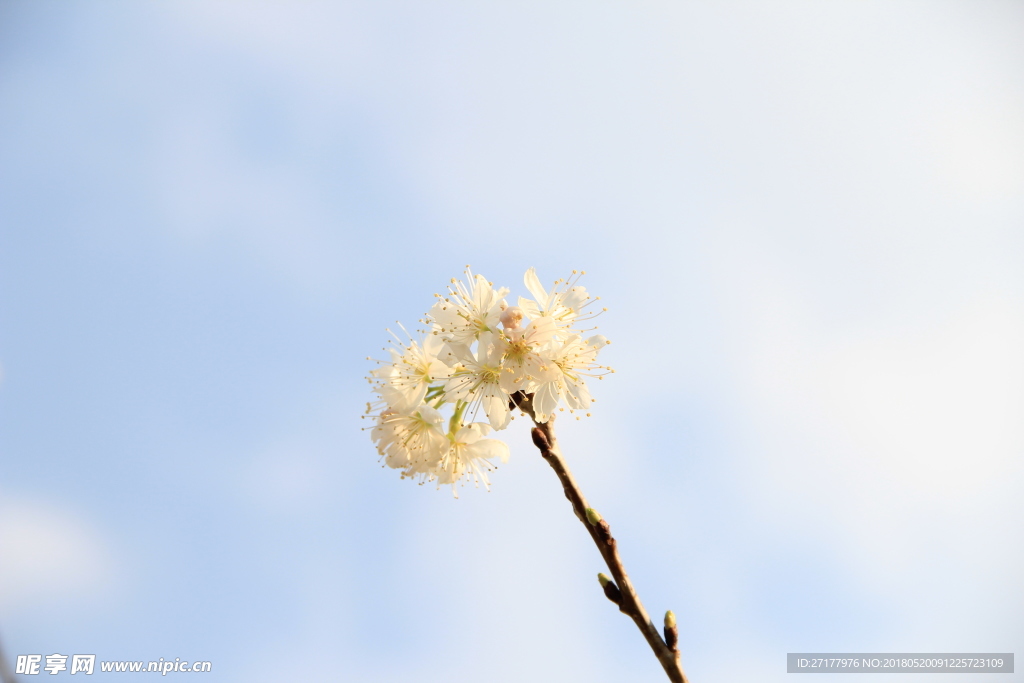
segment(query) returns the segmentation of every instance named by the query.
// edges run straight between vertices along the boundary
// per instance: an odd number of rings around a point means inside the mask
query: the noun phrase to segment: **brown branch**
[[[612,575],[615,582],[601,580],[606,596],[619,605],[619,609],[634,621],[673,683],[689,683],[683,670],[676,642],[667,645],[645,610],[626,572],[618,552],[616,539],[611,535],[609,524],[588,505],[559,450],[553,430],[554,415],[545,423],[537,423],[533,409],[531,395],[518,392],[512,395],[512,401],[517,407],[532,418],[537,426],[531,430],[533,442],[558,477],[577,517],[586,527]],[[676,630],[673,616],[672,631],[674,636]],[[618,592],[610,589],[611,584],[618,588]]]

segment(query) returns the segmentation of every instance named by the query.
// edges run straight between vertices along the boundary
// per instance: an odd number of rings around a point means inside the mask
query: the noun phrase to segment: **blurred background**
[[[514,456],[492,476],[493,491],[420,488],[382,467],[359,418],[370,395],[364,377],[397,319],[411,327],[466,264],[520,296],[524,270],[535,265],[546,282],[584,268],[584,284],[611,309],[597,321],[614,344],[601,355],[618,373],[593,386],[593,418],[559,424],[562,447],[591,503],[610,521],[635,584],[650,613],[677,612],[684,665],[693,681],[785,680],[786,652],[1024,652],[1024,498],[1024,6],[1020,2],[90,3],[9,0],[0,6],[0,638],[9,660],[18,654],[96,653],[98,660],[211,660],[216,681],[660,681],[664,675],[634,625],[604,599],[595,577],[602,562],[518,420],[504,434]]]

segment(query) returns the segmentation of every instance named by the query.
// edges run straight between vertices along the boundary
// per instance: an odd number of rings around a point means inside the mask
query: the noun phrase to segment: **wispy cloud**
[[[92,603],[110,588],[116,572],[115,559],[109,543],[95,526],[83,519],[81,513],[73,513],[62,506],[40,499],[5,496],[0,497],[0,605],[7,611],[33,609],[48,609]]]

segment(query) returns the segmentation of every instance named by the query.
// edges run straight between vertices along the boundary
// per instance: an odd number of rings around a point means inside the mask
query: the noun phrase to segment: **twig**
[[[641,602],[626,572],[618,552],[616,539],[611,535],[609,524],[588,505],[559,450],[553,431],[553,415],[544,423],[536,423],[531,395],[518,392],[512,395],[512,401],[521,410],[532,418],[537,426],[532,431],[533,442],[558,477],[577,517],[586,527],[612,575],[614,582],[602,574],[600,580],[607,597],[618,605],[620,610],[634,621],[673,683],[689,683],[683,670],[677,645],[677,632],[674,615],[666,615],[665,632],[671,643],[667,644],[651,620]]]

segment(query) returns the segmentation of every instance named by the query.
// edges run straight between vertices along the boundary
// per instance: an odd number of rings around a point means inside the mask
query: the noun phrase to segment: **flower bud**
[[[503,310],[500,316],[500,321],[506,330],[511,330],[518,329],[523,318],[524,314],[521,308],[513,306]]]

